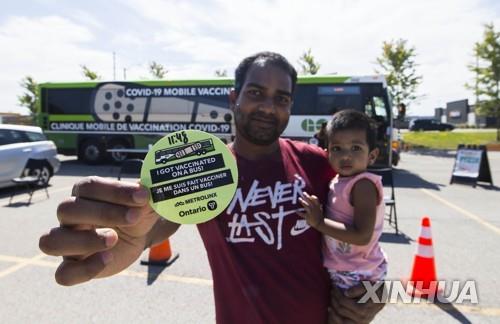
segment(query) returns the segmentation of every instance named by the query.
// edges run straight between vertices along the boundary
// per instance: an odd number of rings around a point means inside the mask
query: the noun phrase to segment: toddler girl
[[[323,254],[325,267],[327,268],[333,283],[338,287],[346,289],[356,285],[365,280],[374,282],[384,279],[387,271],[387,264],[386,257],[378,242],[382,232],[385,209],[383,198],[383,188],[380,176],[367,172],[368,166],[374,163],[378,155],[378,150],[375,146],[376,132],[369,117],[362,113],[352,110],[343,110],[335,114],[327,126],[327,145],[329,161],[338,175],[331,181],[327,204],[324,212],[318,198],[305,192],[299,200],[305,211],[298,214],[304,217],[309,225],[324,234]]]

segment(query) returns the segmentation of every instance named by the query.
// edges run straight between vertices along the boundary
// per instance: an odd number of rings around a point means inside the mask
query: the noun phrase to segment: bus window
[[[373,101],[375,113],[375,115],[379,116],[384,117],[385,120],[388,120],[387,116],[387,112],[385,104],[383,98],[379,97],[373,97]]]
[[[383,99],[379,97],[370,97],[366,99],[364,110],[366,115],[376,122],[378,128],[377,133],[379,138],[382,138],[388,125],[389,125],[387,115],[386,108]]]
[[[383,98],[379,97],[373,97],[369,98],[366,98],[366,100],[364,112],[370,117],[377,120],[381,121],[388,122],[387,109],[384,101]]]
[[[381,84],[365,84],[363,87],[363,96],[365,99],[365,113],[372,118],[376,116],[383,117],[389,123],[391,112],[386,99],[386,92]]]
[[[330,116],[337,112],[338,107],[335,98],[332,96],[322,96],[318,97],[318,107],[317,105],[318,111],[318,115],[330,115]]]
[[[317,85],[298,85],[295,91],[293,100],[293,104],[291,110],[291,115],[312,115],[316,114],[314,108],[316,105],[316,91]]]
[[[326,86],[318,86],[318,104],[316,113],[319,115],[331,115],[343,109],[354,109],[360,111],[361,107],[360,86],[331,85]]]
[[[193,117],[192,121],[201,122],[215,122],[228,123],[232,121],[232,113],[229,107],[228,95],[222,95],[220,96],[213,96],[209,97],[197,96],[196,99],[196,113]]]
[[[79,88],[77,89],[66,88],[62,89],[50,89],[47,94],[46,101],[48,104],[48,114],[88,114],[90,105],[92,88]],[[47,89],[44,89],[41,94],[44,95]]]
[[[371,100],[369,100],[365,103],[364,110],[365,114],[371,118],[373,118],[374,114],[373,112],[373,108]]]
[[[152,122],[159,122],[173,120],[177,122],[190,122],[195,102],[188,98],[180,97],[157,97],[151,98],[149,112],[147,115],[147,121]]]

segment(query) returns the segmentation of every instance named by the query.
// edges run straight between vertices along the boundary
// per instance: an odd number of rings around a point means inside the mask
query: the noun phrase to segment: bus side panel
[[[165,135],[160,133],[158,134],[135,134],[134,137],[134,141],[135,145],[134,148],[148,148],[149,146],[154,144]]]
[[[48,139],[53,141],[56,145],[59,154],[68,155],[75,155],[77,152],[76,148],[78,140],[77,141],[78,134],[74,133],[65,133],[45,132]]]

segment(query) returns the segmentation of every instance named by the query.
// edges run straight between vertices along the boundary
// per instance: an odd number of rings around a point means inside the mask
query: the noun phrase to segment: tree
[[[476,64],[469,64],[468,69],[475,73],[475,85],[473,86],[467,84],[466,87],[473,90],[477,98],[476,107],[476,112],[480,115],[492,117],[496,117],[497,125],[497,141],[500,141],[500,50],[500,32],[496,31],[493,24],[485,24],[485,29],[483,35],[483,40],[475,43],[473,52],[476,58]]]
[[[20,96],[18,96],[18,100],[20,105],[28,108],[32,117],[36,117],[36,111],[39,100],[38,84],[37,83],[32,76],[26,76],[21,80],[20,85],[26,91]]]
[[[96,72],[91,70],[85,65],[81,65],[83,76],[84,74],[84,77],[91,81],[96,80],[100,80],[101,78],[101,76]]]
[[[381,56],[376,59],[376,63],[381,67],[382,71],[374,70],[378,74],[382,74],[386,76],[389,91],[397,107],[401,104],[408,106],[410,102],[416,99],[416,89],[422,80],[422,76],[417,75],[415,59],[415,47],[407,47],[407,40],[399,39],[395,41],[383,42]],[[401,119],[405,116],[399,116]]]
[[[317,62],[311,52],[310,48],[300,56],[298,62],[300,66],[301,74],[308,75],[316,75],[319,70],[321,65]]]
[[[163,79],[164,77],[168,72],[163,65],[158,63],[154,61],[151,61],[149,65],[149,70],[152,76],[157,79]]]
[[[215,76],[218,77],[227,77],[227,70],[223,69],[218,69],[216,70],[215,71]]]

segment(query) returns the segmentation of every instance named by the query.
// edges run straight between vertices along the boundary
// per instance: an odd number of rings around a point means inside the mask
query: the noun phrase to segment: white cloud
[[[76,9],[76,10],[71,11],[70,15],[69,15],[71,19],[76,21],[84,25],[95,28],[101,30],[105,29],[106,25],[105,27],[102,22],[97,19],[93,14],[86,11],[80,9]]]
[[[113,45],[119,48],[119,47],[138,46],[145,46],[145,42],[140,36],[131,34],[119,33],[113,37],[112,41],[111,41]]]
[[[96,37],[85,27],[74,23],[66,18],[55,16],[37,18],[19,17],[11,17],[0,26],[1,67],[0,84],[2,103],[1,111],[26,111],[17,107],[17,96],[21,94],[22,90],[19,85],[20,80],[27,75],[31,75],[39,82],[62,80],[82,80],[80,65],[85,64],[90,68],[99,71],[110,70],[111,62],[111,54],[96,50],[88,46]]]
[[[127,79],[147,77],[147,62],[153,60],[165,65],[171,78],[182,77],[213,76],[215,69],[226,69],[230,74],[243,57],[261,50],[270,50],[282,53],[296,66],[299,55],[309,48],[321,64],[320,73],[335,73],[349,75],[364,75],[374,73],[376,56],[380,55],[382,42],[400,38],[407,39],[410,46],[416,46],[418,71],[425,78],[419,90],[426,97],[410,108],[414,114],[432,114],[435,107],[444,106],[446,102],[473,96],[462,86],[473,77],[466,65],[473,62],[472,51],[473,43],[482,39],[483,23],[492,22],[500,28],[500,13],[483,0],[448,0],[436,1],[426,0],[407,2],[392,0],[367,1],[327,0],[275,0],[235,1],[231,0],[193,1],[157,0],[129,0],[108,4],[116,9],[114,17],[129,17],[129,23],[104,18],[97,12],[72,10],[71,20],[60,16],[38,17],[12,17],[0,25],[0,58],[3,72],[0,78],[3,103],[11,107],[15,105],[15,96],[21,92],[17,84],[24,75],[31,74],[38,80],[81,80],[79,64],[85,64],[110,78],[112,74],[112,50],[117,51],[117,77],[121,78],[123,69],[127,68]]]
[[[294,64],[303,51],[310,47],[322,66],[321,72],[326,73],[336,72],[340,74],[374,74],[376,56],[380,55],[382,42],[400,38],[407,39],[410,46],[416,46],[418,71],[424,78],[419,92],[425,96],[411,108],[414,113],[432,114],[435,107],[444,106],[446,102],[472,96],[463,86],[472,76],[465,66],[472,61],[471,55],[473,43],[481,39],[483,24],[492,21],[500,25],[500,13],[491,10],[482,2],[471,0],[461,0],[404,2],[391,0],[375,1],[332,1],[328,0],[312,1],[254,1],[238,2],[226,0],[187,3],[174,1],[146,0],[139,3],[131,1],[129,5],[146,19],[152,19],[163,28],[155,34],[155,42],[162,45],[162,49],[173,56],[187,59],[190,64],[204,62],[214,70],[214,65],[234,67],[242,57],[263,49],[281,52]],[[193,69],[184,69],[184,73],[199,72]]]
[[[13,17],[7,20],[5,24],[0,27],[1,35],[0,41],[1,41],[5,57],[10,57],[18,63],[25,62],[33,62],[40,59],[40,52],[45,52],[51,55],[58,55],[59,50],[61,45],[68,45],[92,41],[92,34],[86,29],[74,24],[63,18],[55,16],[50,16],[37,19],[30,19],[26,17]]]

